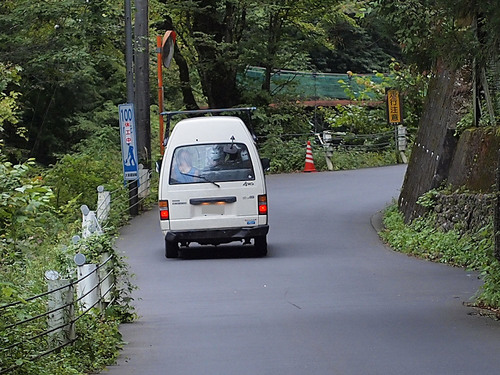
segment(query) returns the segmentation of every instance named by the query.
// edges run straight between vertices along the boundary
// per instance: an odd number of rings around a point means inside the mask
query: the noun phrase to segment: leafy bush
[[[4,63],[0,63],[0,136],[4,131],[4,122],[8,122],[12,125],[18,124],[19,120],[17,111],[19,110],[18,101],[20,94],[16,91],[8,89],[12,85],[18,85],[20,80],[19,72],[21,71],[21,67],[14,67],[5,65]],[[0,138],[0,147],[3,147],[3,140]]]
[[[384,107],[372,108],[362,105],[347,105],[343,106],[339,105],[333,108],[321,108],[322,115],[329,127],[334,131],[346,132],[356,134],[365,134],[380,133],[392,129],[387,126],[385,111]]]
[[[30,170],[34,162],[29,160],[26,164],[13,165],[9,162],[0,163],[0,261],[0,270],[16,261],[22,262],[26,256],[25,251],[47,238],[48,234],[44,229],[54,215],[49,203],[53,195],[51,189],[37,176],[30,175]]]
[[[279,136],[269,136],[267,140],[262,145],[260,151],[261,157],[268,157],[271,161],[271,172],[275,173],[292,172],[300,170],[304,167],[305,157],[305,145],[301,142],[297,140],[291,140],[287,142],[283,141]]]
[[[390,150],[375,152],[370,152],[350,150],[344,151],[335,151],[331,159],[335,170],[357,169],[362,168],[384,166],[397,164],[396,155],[394,151]]]
[[[78,207],[83,204],[89,205],[90,209],[96,209],[93,205],[96,199],[96,188],[100,185],[104,185],[109,190],[113,190],[119,187],[123,182],[121,174],[122,170],[119,136],[119,130],[115,128],[105,127],[96,131],[91,139],[82,141],[77,147],[80,151],[62,156],[57,163],[47,170],[44,177],[48,185],[52,186],[54,192],[55,206],[60,207],[72,202]]]
[[[123,186],[120,153],[112,139],[112,132],[97,132],[95,142],[89,144],[80,152],[62,157],[52,168],[43,170],[32,161],[17,165],[4,161],[0,163],[0,275],[0,305],[22,300],[46,291],[45,270],[57,270],[64,278],[75,279],[74,255],[78,252],[84,253],[90,261],[100,263],[102,252],[114,253],[110,235],[89,238],[76,244],[71,244],[70,238],[81,231],[80,203],[95,207],[97,197],[96,186],[101,185],[114,190],[110,226],[117,226],[127,218],[128,192]],[[113,305],[107,309],[105,315],[95,314],[86,315],[77,321],[77,332],[80,338],[75,344],[33,362],[27,359],[24,351],[15,353],[0,351],[0,361],[2,369],[15,363],[23,365],[17,372],[24,374],[81,374],[97,370],[114,361],[122,344],[118,329],[119,322],[132,320],[135,316],[130,305],[130,293],[134,288],[128,280],[128,270],[120,257],[115,257],[114,278],[119,281],[120,289],[115,292]],[[40,302],[23,303],[0,315],[0,327],[5,327],[25,317],[38,316],[46,311],[46,303],[41,298]],[[38,319],[34,323],[4,330],[0,328],[0,342],[5,346],[45,330],[45,319]],[[26,340],[24,348],[36,352],[40,350],[36,341]]]

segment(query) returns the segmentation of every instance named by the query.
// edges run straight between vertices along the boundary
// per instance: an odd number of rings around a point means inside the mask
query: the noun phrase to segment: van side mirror
[[[161,160],[157,160],[155,163],[155,169],[157,173],[160,173],[162,164],[162,160],[160,159]]]
[[[270,167],[270,159],[268,158],[261,158],[261,163],[263,167],[264,171],[269,171]]]

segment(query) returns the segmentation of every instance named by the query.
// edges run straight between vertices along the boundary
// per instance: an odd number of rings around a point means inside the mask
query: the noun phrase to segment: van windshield
[[[245,144],[239,143],[217,143],[213,144],[191,145],[176,148],[173,155],[169,183],[171,184],[202,183],[209,183],[233,181],[242,181],[254,180],[255,176],[252,164],[248,150]]]

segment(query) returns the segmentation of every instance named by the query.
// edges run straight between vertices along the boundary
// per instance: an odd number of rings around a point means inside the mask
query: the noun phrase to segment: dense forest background
[[[167,107],[172,110],[201,107],[228,107],[245,103],[259,106],[278,100],[270,90],[270,77],[276,69],[345,73],[349,70],[355,73],[388,72],[391,59],[401,57],[401,51],[388,30],[386,21],[367,7],[368,1],[310,1],[202,1],[196,2],[182,1],[172,4],[159,0],[150,0],[151,47],[155,44],[154,35],[163,35],[166,29],[174,29],[178,34],[174,67],[165,73]],[[34,3],[26,0],[8,0],[0,3],[0,63],[3,94],[15,93],[14,117],[5,118],[2,134],[4,142],[3,155],[14,161],[22,161],[31,157],[46,165],[55,162],[65,154],[86,148],[86,139],[108,137],[116,141],[117,118],[116,105],[125,102],[124,31],[123,0],[84,1],[80,0],[66,0]],[[266,68],[266,79],[259,90],[249,92],[237,78],[251,65]],[[155,82],[155,50],[151,48],[151,82]],[[157,101],[155,87],[151,87],[152,102]]]
[[[431,1],[343,1],[335,0],[223,1],[209,0],[168,2],[164,0],[149,0],[150,45],[155,46],[154,37],[172,28],[178,33],[174,66],[165,72],[167,108],[172,110],[208,107],[214,108],[248,104],[264,107],[270,103],[286,99],[271,90],[271,77],[279,69],[315,72],[394,73],[393,67],[406,73],[398,84],[406,84],[407,92],[418,85],[418,79],[431,73],[440,58],[453,67],[470,66],[474,60],[482,65],[490,63],[498,48],[498,8],[494,2],[452,1],[447,0]],[[3,97],[10,99],[2,104],[2,155],[12,161],[22,161],[31,157],[45,165],[53,163],[69,152],[80,151],[87,146],[86,140],[92,137],[116,139],[116,105],[125,101],[124,32],[123,0],[63,0],[52,2],[33,2],[26,0],[5,0],[0,5],[0,86]],[[265,77],[260,88],[250,90],[241,78],[248,66],[259,66],[265,68]],[[151,82],[155,82],[155,49],[150,47],[151,63]],[[419,88],[407,96],[410,102],[420,95]],[[151,101],[156,102],[156,87],[151,87]]]

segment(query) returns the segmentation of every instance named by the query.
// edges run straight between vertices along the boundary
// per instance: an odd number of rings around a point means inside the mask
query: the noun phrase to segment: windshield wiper
[[[213,181],[203,176],[186,173],[182,173],[181,171],[181,174],[187,176],[195,178],[198,178],[210,183],[211,183],[220,188],[220,185]]]

